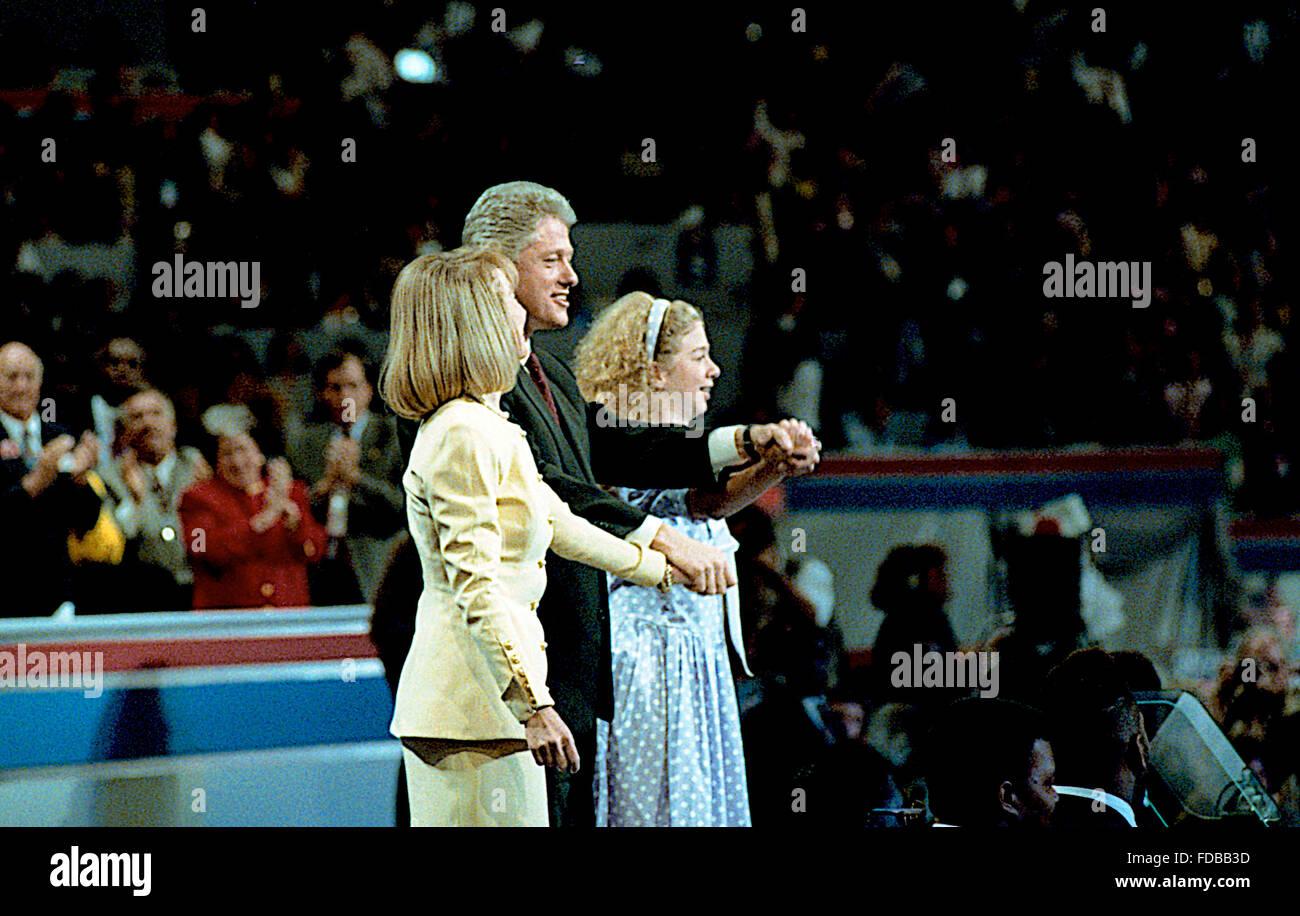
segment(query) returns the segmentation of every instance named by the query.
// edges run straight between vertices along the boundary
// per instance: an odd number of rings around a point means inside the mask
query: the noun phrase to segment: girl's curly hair
[[[644,292],[635,291],[622,296],[600,314],[576,348],[574,358],[575,373],[581,392],[586,399],[603,404],[624,417],[635,403],[647,404],[651,389],[651,362],[645,354],[645,335],[654,297]],[[675,353],[679,339],[704,320],[699,310],[687,302],[674,299],[664,314],[654,354],[656,362]]]

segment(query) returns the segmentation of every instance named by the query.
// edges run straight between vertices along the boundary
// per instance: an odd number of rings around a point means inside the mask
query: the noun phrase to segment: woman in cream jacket
[[[404,477],[409,527],[421,560],[425,587],[418,605],[414,640],[401,674],[391,730],[403,743],[413,826],[546,826],[547,810],[543,764],[576,770],[579,763],[570,732],[555,712],[547,688],[546,641],[535,610],[546,584],[545,556],[548,549],[643,585],[670,587],[671,575],[662,554],[612,536],[573,514],[540,477],[522,431],[499,409],[500,394],[513,386],[519,369],[525,311],[514,298],[515,266],[505,257],[487,249],[463,249],[416,258],[398,275],[393,294],[389,348],[379,381],[383,397],[398,415],[422,420]]]

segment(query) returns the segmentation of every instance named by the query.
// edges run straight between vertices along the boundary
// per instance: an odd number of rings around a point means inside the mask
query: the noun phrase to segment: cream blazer
[[[654,586],[662,580],[667,563],[661,553],[617,538],[574,515],[538,472],[524,433],[499,407],[499,395],[490,395],[481,403],[465,398],[449,401],[424,420],[419,428],[404,477],[408,524],[422,564],[424,589],[418,604],[413,642],[400,677],[391,729],[393,736],[469,740],[523,739],[525,721],[539,708],[554,704],[547,687],[546,641],[535,611],[546,584],[545,558],[548,548],[563,557],[600,568],[641,585]]]

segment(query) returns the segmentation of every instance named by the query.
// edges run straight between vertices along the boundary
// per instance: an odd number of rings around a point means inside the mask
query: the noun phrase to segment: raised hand
[[[99,445],[97,437],[91,432],[87,431],[82,434],[80,440],[72,451],[72,463],[69,470],[75,480],[81,482],[86,471],[94,467],[98,463]]]
[[[21,481],[22,485],[32,497],[38,496],[53,483],[57,476],[60,461],[73,450],[76,443],[72,436],[64,434],[57,437],[44,445],[35,465]]]
[[[139,465],[134,449],[126,447],[118,458],[120,475],[134,501],[138,503],[144,499],[146,487],[146,480],[144,474]]]
[[[775,449],[782,457],[787,458],[792,456],[794,449],[788,429],[777,422],[768,424],[756,424],[750,427],[751,439],[760,456],[766,456]]]
[[[326,467],[322,477],[313,488],[316,493],[328,492],[340,486],[354,486],[359,482],[361,475],[359,464],[360,460],[360,443],[348,438],[336,436],[330,440],[325,450]]]
[[[339,444],[337,463],[337,474],[346,485],[353,486],[359,481],[361,476],[360,465],[361,447],[358,441],[349,438],[336,440]]]
[[[280,456],[267,462],[269,495],[278,501],[282,502],[287,500],[292,476],[291,470],[286,460]]]
[[[213,471],[209,463],[201,454],[195,453],[192,465],[192,478],[195,483],[210,479],[213,475]]]
[[[800,420],[786,419],[777,424],[785,430],[792,444],[791,454],[780,462],[782,473],[788,476],[802,476],[812,472],[819,462],[821,444],[808,424]]]
[[[267,497],[264,509],[250,520],[250,525],[255,532],[260,533],[272,527],[283,514],[286,526],[291,530],[296,528],[301,518],[301,514],[296,503],[288,496],[293,476],[288,463],[282,456],[267,461]]]

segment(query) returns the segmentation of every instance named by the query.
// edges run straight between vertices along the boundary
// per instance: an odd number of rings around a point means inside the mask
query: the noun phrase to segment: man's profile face
[[[1021,814],[1021,821],[1027,826],[1049,826],[1051,818],[1059,797],[1054,788],[1055,762],[1050,744],[1042,739],[1037,739],[1033,745],[1026,788]]]
[[[528,313],[525,335],[530,337],[533,331],[563,328],[568,325],[568,293],[579,281],[572,264],[573,251],[567,227],[556,217],[547,215],[540,220],[532,242],[521,251],[515,262],[519,275],[515,295]]]
[[[22,345],[15,344],[0,348],[0,409],[16,419],[26,421],[36,409],[39,403],[43,372],[41,361],[32,350]]]
[[[373,390],[366,378],[364,367],[359,359],[350,355],[337,367],[327,372],[321,393],[321,397],[328,407],[336,423],[354,423],[363,411],[368,410],[373,394]]]

